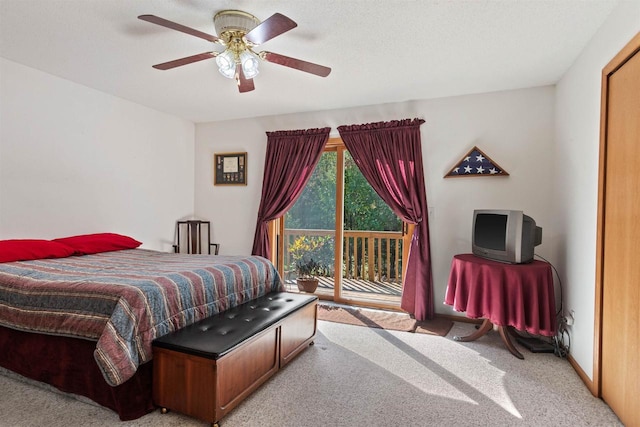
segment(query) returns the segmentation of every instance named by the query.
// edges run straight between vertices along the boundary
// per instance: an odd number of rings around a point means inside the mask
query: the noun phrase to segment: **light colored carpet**
[[[507,351],[497,333],[491,332],[475,342],[463,343],[453,341],[453,335],[468,335],[474,326],[457,322],[446,337],[387,330],[320,321],[316,344],[305,351],[221,421],[222,427],[249,426],[484,426],[613,426],[622,425],[606,404],[591,395],[566,360],[547,354],[535,354],[521,348],[526,360],[518,360]],[[158,410],[135,421],[121,422],[113,412],[42,388],[5,374],[0,376],[0,426],[138,426],[143,427],[204,426],[208,424],[171,412],[162,416]]]

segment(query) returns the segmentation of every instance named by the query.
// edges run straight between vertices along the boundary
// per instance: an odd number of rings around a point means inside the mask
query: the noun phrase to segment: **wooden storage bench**
[[[170,409],[218,425],[219,421],[245,398],[299,353],[312,343],[316,333],[317,319],[317,296],[280,292],[274,292],[154,340],[153,345],[153,401],[165,412]]]

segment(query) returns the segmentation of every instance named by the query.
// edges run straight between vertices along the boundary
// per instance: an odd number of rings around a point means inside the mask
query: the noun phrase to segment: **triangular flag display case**
[[[508,176],[509,174],[501,167],[478,148],[474,146],[462,159],[458,161],[454,167],[444,176],[444,178],[478,176]]]

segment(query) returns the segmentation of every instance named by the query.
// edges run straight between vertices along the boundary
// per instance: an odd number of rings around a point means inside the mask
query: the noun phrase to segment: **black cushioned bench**
[[[153,343],[154,361],[153,394],[154,402],[166,412],[169,408],[217,425],[220,419],[312,342],[315,337],[317,320],[317,296],[282,292],[274,292],[219,314],[209,317],[175,332],[156,339]]]

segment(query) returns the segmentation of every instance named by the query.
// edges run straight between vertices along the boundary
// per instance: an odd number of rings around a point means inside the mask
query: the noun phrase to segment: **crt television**
[[[517,210],[480,209],[474,211],[472,233],[472,253],[477,256],[502,262],[516,264],[532,262],[534,256],[534,247],[541,244],[542,230],[532,218]]]

